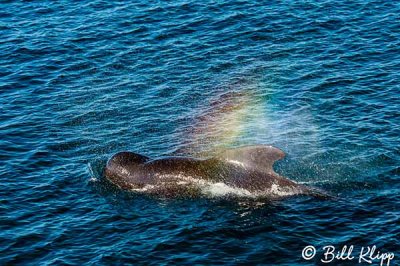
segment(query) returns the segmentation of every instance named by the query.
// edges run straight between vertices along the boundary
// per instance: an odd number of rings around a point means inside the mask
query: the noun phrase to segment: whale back
[[[256,145],[254,146],[249,146],[229,149],[217,154],[216,158],[225,162],[239,166],[248,169],[265,173],[276,175],[273,169],[273,165],[275,161],[279,160],[285,157],[285,153],[281,150],[275,147],[266,145]]]

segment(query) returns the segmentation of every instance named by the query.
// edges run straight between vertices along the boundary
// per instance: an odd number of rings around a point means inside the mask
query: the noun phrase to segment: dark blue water
[[[398,265],[400,256],[400,5],[397,1],[279,1],[135,1],[95,1],[1,1],[0,7],[0,265],[17,265],[224,264],[305,265],[320,264],[320,249],[326,245],[353,245],[357,248],[374,245],[383,252],[394,252],[397,257],[390,265]],[[309,197],[296,197],[270,202],[245,197],[233,198],[217,191],[193,198],[159,198],[120,190],[103,181],[102,170],[108,157],[121,150],[131,150],[153,157],[171,155],[192,155],[202,151],[257,143],[272,144],[287,152],[287,158],[276,165],[276,171],[296,181],[322,188],[337,196],[337,199],[319,200]],[[314,245],[319,252],[313,260],[305,261],[300,254],[306,245]],[[346,263],[335,261],[329,265],[359,265],[356,261]]]

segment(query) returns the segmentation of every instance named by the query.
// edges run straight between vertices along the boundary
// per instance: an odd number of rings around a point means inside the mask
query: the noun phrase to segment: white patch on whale
[[[229,195],[232,195],[244,197],[254,197],[254,195],[249,191],[245,189],[233,187],[229,186],[224,183],[218,182],[220,183],[210,183],[203,187],[202,192],[206,195],[216,197],[221,197]]]
[[[227,160],[227,162],[228,162],[235,165],[245,168],[246,168],[244,163],[236,160]]]
[[[182,174],[175,175],[165,174],[162,175],[158,175],[159,180],[163,180],[155,185],[146,185],[140,188],[132,188],[131,191],[140,192],[156,192],[163,189],[165,185],[173,183],[174,185],[187,187],[192,186],[196,187],[200,189],[200,193],[206,196],[211,198],[216,197],[233,196],[247,198],[276,198],[299,194],[299,191],[291,187],[282,187],[274,183],[269,189],[253,191],[228,185],[222,182],[214,182],[195,177]]]

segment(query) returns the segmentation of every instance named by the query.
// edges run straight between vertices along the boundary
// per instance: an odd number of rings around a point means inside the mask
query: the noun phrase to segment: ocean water
[[[184,265],[188,264],[269,265],[361,265],[356,261],[333,261],[328,264],[321,263],[323,246],[354,245],[355,250],[374,245],[382,252],[393,252],[395,257],[390,265],[398,265],[400,259],[400,4],[396,1],[208,1],[68,1],[45,1],[1,1],[0,10],[0,265]],[[306,196],[267,201],[239,194],[231,198],[234,189],[219,185],[194,198],[168,198],[123,191],[105,182],[102,171],[108,158],[117,151],[129,150],[155,157],[174,155],[203,156],[217,150],[251,144],[271,144],[284,150],[288,156],[274,166],[276,171],[293,180],[323,189],[334,195],[333,199],[321,200]],[[311,260],[302,259],[302,251],[308,244],[316,247],[317,255]]]

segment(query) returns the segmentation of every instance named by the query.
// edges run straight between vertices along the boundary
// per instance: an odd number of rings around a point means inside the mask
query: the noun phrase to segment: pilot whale
[[[276,147],[265,145],[255,145],[225,150],[212,157],[203,159],[184,157],[171,157],[154,159],[135,153],[126,151],[115,154],[108,160],[105,170],[105,177],[121,189],[136,190],[144,190],[167,195],[187,192],[199,189],[199,184],[223,184],[232,188],[240,189],[255,194],[273,198],[285,196],[306,194],[320,197],[324,197],[324,193],[314,188],[303,185],[279,175],[273,169],[274,162],[284,157],[285,153]]]

